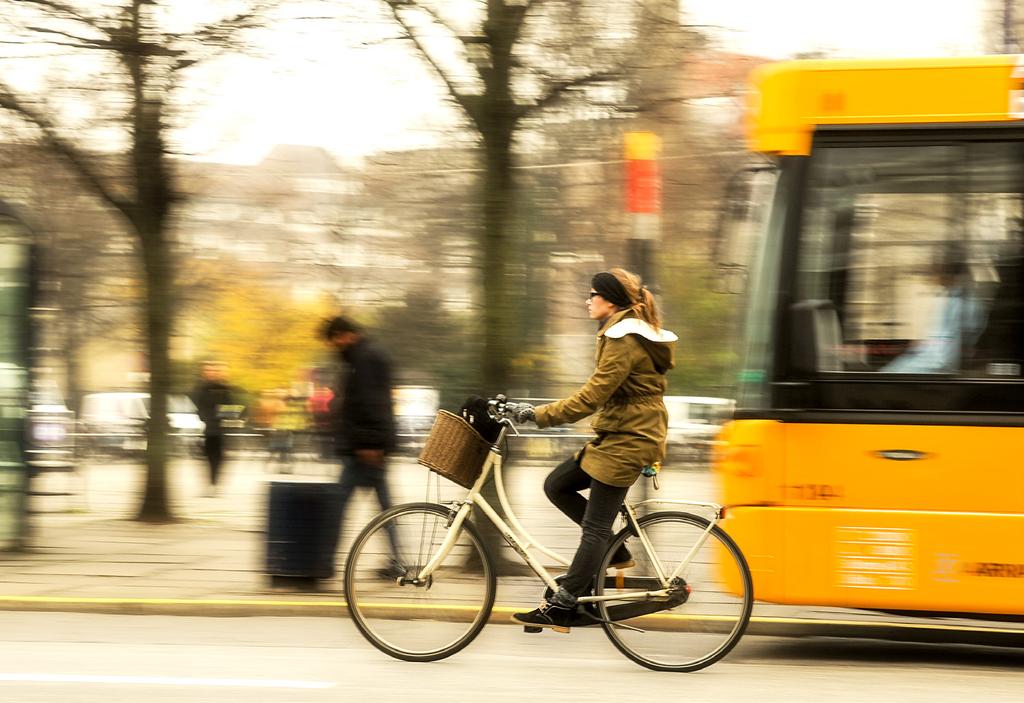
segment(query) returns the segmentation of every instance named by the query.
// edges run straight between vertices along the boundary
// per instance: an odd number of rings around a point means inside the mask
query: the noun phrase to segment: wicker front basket
[[[440,409],[420,455],[418,461],[440,475],[466,488],[471,488],[481,472],[491,445],[464,419],[449,412]]]

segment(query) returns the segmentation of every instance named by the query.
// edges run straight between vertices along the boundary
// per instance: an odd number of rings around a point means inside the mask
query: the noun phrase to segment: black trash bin
[[[272,585],[315,588],[318,580],[334,577],[336,534],[338,530],[338,486],[337,482],[282,479],[270,481],[266,536],[266,572],[270,577]]]

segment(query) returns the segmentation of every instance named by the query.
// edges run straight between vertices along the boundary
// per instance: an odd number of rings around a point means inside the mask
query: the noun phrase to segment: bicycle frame
[[[672,582],[681,575],[722,516],[722,506],[715,503],[674,500],[649,499],[635,504],[625,503],[623,513],[627,521],[633,528],[656,570],[663,589],[610,596],[582,596],[577,601],[582,603],[615,600],[645,600],[653,598],[668,598],[671,594]],[[424,583],[452,549],[465,521],[474,507],[479,507],[510,545],[553,592],[559,589],[554,578],[533,554],[531,549],[535,549],[568,568],[570,561],[548,549],[525,530],[509,504],[502,480],[502,456],[500,447],[510,429],[518,437],[518,432],[509,420],[501,419],[502,428],[486,459],[480,475],[462,501],[450,501],[453,507],[453,516],[450,520],[447,533],[438,550],[418,574],[416,581]],[[706,509],[713,513],[706,529],[684,558],[670,574],[666,574],[653,546],[639,523],[638,507],[656,504],[680,505]],[[493,472],[499,501],[511,525],[505,522],[480,493]]]

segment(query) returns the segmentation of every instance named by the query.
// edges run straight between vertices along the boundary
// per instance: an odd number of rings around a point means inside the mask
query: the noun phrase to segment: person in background
[[[338,523],[330,553],[334,554],[344,520],[345,508],[355,489],[359,487],[373,488],[382,512],[393,506],[387,480],[387,456],[396,446],[396,434],[392,400],[392,374],[391,363],[384,351],[372,342],[354,322],[344,317],[335,317],[325,322],[321,330],[321,335],[330,348],[338,353],[344,362],[337,386],[340,392],[332,406],[332,421],[334,425],[335,449],[342,463],[338,491]],[[398,577],[405,574],[405,569],[398,560],[399,552],[396,535],[390,530],[392,560],[382,570],[381,577]]]
[[[924,338],[916,341],[910,348],[880,370],[885,373],[955,373],[959,371],[964,354],[971,350],[985,328],[986,316],[981,305],[971,289],[971,278],[969,268],[964,259],[964,254],[957,249],[951,249],[942,260],[933,265],[931,272],[938,290],[930,322]]]
[[[235,403],[233,389],[227,383],[227,366],[219,362],[205,362],[201,369],[201,378],[190,397],[196,407],[199,417],[205,425],[203,451],[208,464],[209,483],[206,493],[207,497],[216,495],[224,457],[224,431],[232,421],[231,416],[238,413],[238,407]]]

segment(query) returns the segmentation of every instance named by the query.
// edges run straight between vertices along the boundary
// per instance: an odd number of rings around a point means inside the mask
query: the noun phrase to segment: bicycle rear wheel
[[[675,585],[675,596],[661,603],[630,601],[626,599],[598,603],[598,611],[603,619],[616,621],[644,631],[638,632],[606,624],[602,625],[609,639],[627,657],[647,668],[663,671],[691,672],[709,666],[724,657],[741,638],[749,620],[753,604],[753,586],[748,566],[738,547],[724,531],[715,525],[707,534]],[[700,543],[710,522],[701,517],[681,512],[657,512],[641,518],[640,525],[653,547],[654,558],[647,551],[629,526],[616,535],[604,559],[595,590],[596,595],[625,595],[661,588],[654,559],[658,561],[664,574],[669,577],[694,546]],[[637,566],[613,576],[605,576],[613,555],[627,540]]]
[[[415,503],[395,507],[375,517],[357,537],[350,551],[345,570],[345,593],[349,611],[356,626],[371,644],[393,657],[408,661],[433,661],[450,656],[468,645],[486,624],[494,603],[496,579],[491,560],[475,528],[468,520],[464,522],[454,546],[445,559],[425,582],[418,582],[418,573],[437,552],[448,531],[451,512],[447,507],[430,503]],[[397,554],[392,543],[397,541]]]

